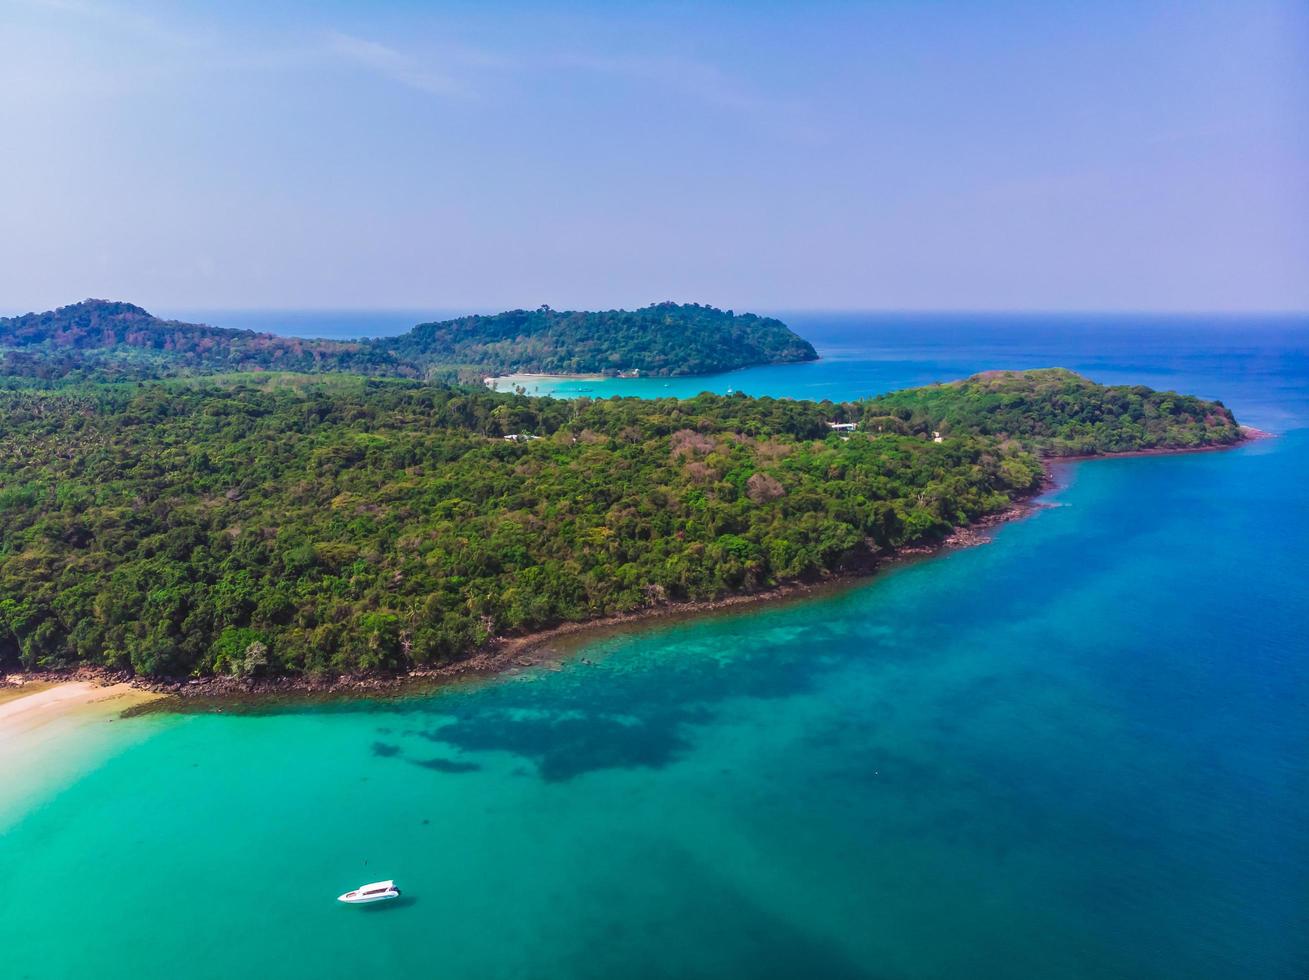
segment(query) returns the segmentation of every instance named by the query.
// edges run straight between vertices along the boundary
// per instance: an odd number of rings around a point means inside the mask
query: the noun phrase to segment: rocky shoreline
[[[863,581],[883,568],[989,542],[992,529],[1042,509],[1038,497],[1059,485],[1054,473],[1056,465],[1098,459],[1223,451],[1272,435],[1244,426],[1242,440],[1228,445],[1044,459],[1045,477],[1039,489],[1000,512],[958,528],[939,541],[907,546],[892,553],[869,555],[842,571],[810,581],[787,582],[761,591],[699,601],[673,602],[580,622],[570,622],[525,634],[497,637],[460,661],[435,667],[416,668],[406,673],[319,678],[294,676],[266,678],[211,677],[182,679],[143,678],[127,672],[85,666],[67,671],[43,671],[0,676],[0,686],[40,682],[88,681],[103,685],[127,683],[138,689],[165,696],[139,710],[255,708],[281,702],[411,696],[461,682],[512,674],[518,670],[563,661],[571,648],[603,632],[640,623],[687,618],[762,603],[771,603],[814,595]]]

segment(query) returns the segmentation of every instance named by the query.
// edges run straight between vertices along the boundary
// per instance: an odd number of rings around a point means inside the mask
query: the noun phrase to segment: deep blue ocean
[[[1043,510],[999,529],[989,544],[904,566],[823,596],[594,637],[566,663],[399,702],[357,702],[251,715],[156,715],[88,724],[64,735],[41,779],[0,794],[0,972],[7,977],[588,977],[1147,978],[1300,980],[1309,972],[1309,318],[788,315],[786,320],[821,349],[822,361],[692,380],[566,383],[639,396],[730,389],[785,396],[845,398],[997,368],[1065,366],[1110,383],[1142,383],[1224,400],[1242,420],[1276,435],[1231,451],[1065,464]],[[335,894],[378,877],[395,877],[407,896],[387,909],[339,908]]]

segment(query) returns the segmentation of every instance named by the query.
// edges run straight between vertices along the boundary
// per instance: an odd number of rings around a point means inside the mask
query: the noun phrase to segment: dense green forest
[[[160,319],[129,303],[89,300],[47,312],[0,319],[0,375],[43,379],[96,380],[152,379],[183,375],[252,371],[341,372],[432,380],[478,380],[484,375],[523,371],[533,372],[680,375],[720,372],[752,365],[816,359],[814,348],[777,320],[690,304],[661,303],[635,311],[560,312],[544,307],[419,325],[400,337],[348,342],[294,338]]]
[[[999,417],[965,393],[996,384],[988,378],[848,405],[706,394],[690,400],[553,400],[435,384],[345,376],[256,375],[241,377],[0,390],[0,665],[45,668],[90,663],[152,675],[341,673],[407,668],[457,659],[495,635],[679,600],[710,598],[833,573],[1003,509],[1039,488],[1043,471],[1033,449],[1076,431],[1080,447],[1116,448],[1177,433],[1181,445],[1229,439],[1231,414],[1215,404],[1132,388],[1129,400],[1065,374],[1006,375]],[[836,435],[829,421],[858,420],[863,431]],[[946,431],[937,443],[926,426]]]
[[[43,378],[88,377],[146,379],[180,374],[268,370],[305,372],[346,371],[369,374],[401,374],[405,368],[396,359],[363,343],[300,339],[161,319],[130,303],[88,300],[52,311],[0,319],[0,375]]]
[[[661,303],[634,311],[562,312],[543,307],[533,311],[516,311],[419,325],[407,334],[378,341],[379,346],[402,361],[422,366],[434,363],[479,365],[498,373],[525,371],[545,373],[620,373],[638,370],[643,374],[663,376],[715,373],[758,364],[804,361],[818,358],[814,348],[778,320],[691,304]]]
[[[1063,456],[1135,451],[1161,448],[1179,449],[1236,443],[1243,437],[1231,411],[1221,404],[1171,392],[1160,393],[1143,386],[1102,386],[1063,368],[1021,372],[992,371],[959,381],[884,394],[861,404],[864,426],[923,434],[938,430],[944,437],[959,432],[1017,439],[1047,455]]]

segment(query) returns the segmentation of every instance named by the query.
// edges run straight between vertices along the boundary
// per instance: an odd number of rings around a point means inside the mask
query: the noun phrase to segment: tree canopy
[[[482,375],[514,372],[685,375],[720,372],[753,365],[816,359],[814,348],[778,320],[691,304],[660,303],[636,311],[558,312],[545,307],[421,324],[400,337],[345,342],[296,338],[159,319],[130,303],[88,300],[52,311],[0,319],[0,374],[40,378],[141,379],[243,371],[346,372],[377,376],[435,379],[479,379]]]
[[[478,365],[500,373],[516,371],[569,374],[638,372],[660,376],[707,374],[760,364],[816,360],[815,348],[776,319],[723,311],[707,306],[666,302],[633,311],[561,312],[544,307],[531,311],[518,310],[490,316],[473,316],[418,326],[404,336],[379,340],[380,347],[408,363],[420,365],[443,363]]]
[[[341,673],[400,669],[458,659],[492,636],[680,600],[712,598],[836,572],[903,545],[931,541],[1036,491],[1043,479],[1037,449],[1134,447],[1142,438],[1227,441],[1232,415],[1217,404],[1130,388],[1131,395],[1039,371],[1004,383],[1029,390],[1029,402],[1007,402],[985,378],[847,405],[712,394],[686,400],[555,400],[413,381],[273,374],[104,385],[74,384],[0,391],[0,665],[48,668],[87,663],[160,676]],[[828,427],[842,418],[861,428],[848,436]]]
[[[1066,369],[987,372],[959,381],[884,394],[861,404],[862,414],[870,419],[882,416],[887,426],[919,434],[936,431],[946,434],[960,432],[1018,439],[1048,455],[1064,456],[1160,449],[1182,449],[1235,443],[1243,437],[1232,412],[1220,403],[1173,392],[1158,392],[1144,386],[1102,386]]]

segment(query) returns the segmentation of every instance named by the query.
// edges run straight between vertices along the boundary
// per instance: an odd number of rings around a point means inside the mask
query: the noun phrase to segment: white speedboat
[[[366,904],[398,898],[401,894],[400,890],[395,887],[394,881],[389,880],[363,885],[338,897],[338,901],[349,904]]]

